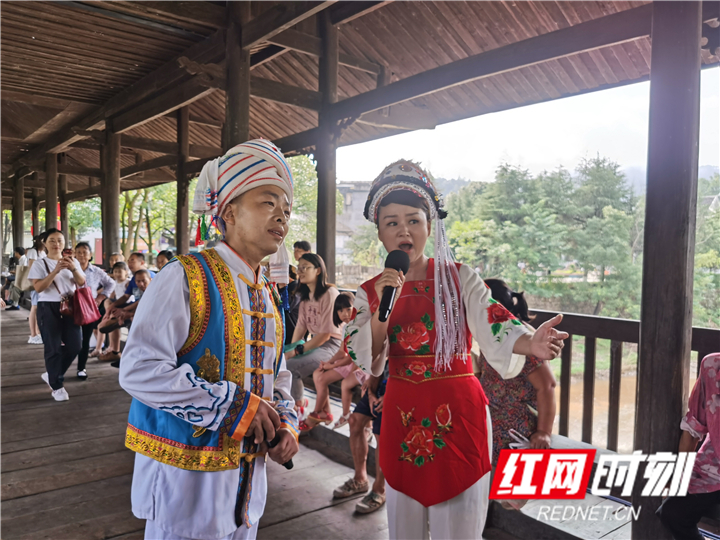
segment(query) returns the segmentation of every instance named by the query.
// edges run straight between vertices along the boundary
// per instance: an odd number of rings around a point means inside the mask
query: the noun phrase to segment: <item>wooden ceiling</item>
[[[208,41],[226,26],[224,2],[130,2],[126,1],[52,2],[3,1],[0,15],[1,51],[2,172],[16,171],[22,158],[93,113],[133,85],[184,54],[191,46]],[[340,66],[338,88],[339,101],[461,60],[645,5],[645,1],[511,1],[397,2],[339,2],[331,6],[333,21],[339,21]],[[474,116],[644,80],[649,76],[650,42],[647,33],[636,39],[492,74],[411,99],[406,102],[431,112],[440,124]],[[300,89],[297,95],[311,101],[318,88],[317,27],[316,16],[311,16],[289,30],[252,45],[252,77]],[[277,140],[318,126],[318,110],[282,103],[260,89],[251,98],[251,136]],[[190,105],[191,123],[190,144],[219,149],[226,101],[222,88],[212,88]],[[176,118],[172,112],[131,128],[123,135],[172,142],[176,141]],[[99,168],[98,144],[91,136],[64,149],[68,166]],[[342,132],[339,145],[353,144],[401,132],[356,122]],[[173,169],[166,167],[123,181],[122,190],[174,180]],[[122,167],[162,156],[161,152],[124,148]],[[81,175],[68,176],[69,191],[86,189],[100,182]],[[252,2],[252,16],[259,19],[281,2]],[[703,51],[704,64],[717,63],[719,59]],[[42,181],[27,183],[26,187],[42,188]],[[295,152],[313,144],[295,144]]]

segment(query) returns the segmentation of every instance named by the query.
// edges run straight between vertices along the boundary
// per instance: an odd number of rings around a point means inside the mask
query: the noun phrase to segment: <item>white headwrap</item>
[[[232,148],[223,156],[207,162],[200,173],[193,200],[193,213],[220,217],[224,206],[246,191],[265,185],[273,185],[281,188],[286,193],[291,206],[293,201],[293,179],[291,170],[280,150],[268,140],[256,139],[238,145]]]
[[[443,204],[442,198],[433,185],[428,174],[413,162],[402,160],[389,166],[373,181],[366,205],[364,215],[371,222],[376,223],[380,201],[392,191],[403,190],[410,191],[426,201],[435,227],[435,254],[434,277],[436,343],[435,344],[435,370],[447,369],[456,355],[464,356],[466,352],[467,338],[465,330],[464,309],[460,288],[460,276],[449,246],[443,220],[447,214],[442,208]]]

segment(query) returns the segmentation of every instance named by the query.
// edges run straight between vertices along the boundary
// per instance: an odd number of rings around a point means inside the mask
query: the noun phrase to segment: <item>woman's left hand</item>
[[[535,332],[530,340],[531,355],[543,360],[551,360],[557,357],[560,353],[564,345],[563,341],[569,337],[568,333],[559,331],[554,328],[562,321],[563,315],[559,314],[541,325]]]
[[[530,440],[530,448],[535,449],[546,449],[550,448],[551,440],[551,436],[547,433],[541,431],[537,431],[531,435]]]

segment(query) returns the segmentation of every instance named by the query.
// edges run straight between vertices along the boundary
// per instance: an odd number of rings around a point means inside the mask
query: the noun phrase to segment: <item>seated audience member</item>
[[[302,256],[307,253],[311,253],[311,244],[307,241],[302,240],[294,243],[293,246],[293,253],[295,260],[299,263]]]
[[[77,375],[78,379],[84,380],[88,378],[86,367],[89,351],[91,338],[95,332],[105,310],[103,303],[114,289],[115,282],[100,268],[92,264],[92,253],[90,245],[86,242],[79,242],[75,247],[75,255],[86,278],[86,285],[90,290],[100,313],[97,320],[82,326],[82,347],[78,354]],[[98,334],[96,341],[96,351],[101,350],[102,342]]]
[[[293,343],[298,343],[308,331],[313,336],[310,340],[285,353],[287,367],[293,378],[291,391],[298,411],[302,415],[308,402],[304,395],[303,377],[309,376],[320,366],[321,362],[330,360],[340,347],[342,336],[342,328],[334,325],[334,302],[339,293],[338,289],[326,283],[326,270],[324,262],[318,254],[305,253],[301,258],[298,268],[298,273],[301,284],[298,289],[301,296],[299,315],[293,337]]]
[[[156,258],[156,265],[159,271],[174,257],[174,256],[170,250],[164,250],[159,252]]]
[[[31,308],[29,318],[30,335],[28,343],[37,345],[42,344],[42,338],[40,334],[37,322],[37,306],[39,295],[34,289],[31,292]],[[34,263],[46,256],[45,247],[43,243],[44,235],[38,235],[33,238],[33,247],[26,251],[26,255],[28,262],[30,269]]]
[[[118,262],[125,262],[124,255],[120,252],[115,252],[110,255],[108,262],[108,273],[112,276],[114,265]]]
[[[342,379],[341,387],[343,414],[332,429],[336,429],[348,423],[351,413],[352,389],[356,386],[365,382],[370,375],[357,368],[343,346],[336,353],[328,362],[322,362],[320,366],[313,374],[313,378],[317,395],[314,411],[308,415],[305,423],[309,429],[319,423],[331,424],[333,418],[330,407],[328,385]],[[339,294],[335,301],[334,308],[333,321],[338,328],[351,320],[353,316],[354,295],[344,292]]]
[[[350,433],[350,444],[354,465],[354,476],[333,492],[333,497],[337,499],[350,497],[357,494],[366,493],[370,486],[367,474],[366,465],[370,438],[366,435],[371,421],[373,433],[376,439],[375,460],[376,467],[375,478],[371,491],[357,503],[355,508],[356,512],[363,514],[371,513],[382,507],[386,502],[385,485],[385,479],[379,464],[379,456],[380,434],[385,387],[387,380],[387,368],[381,378],[372,376],[363,384],[363,394],[354,411],[349,417]]]
[[[138,299],[137,293],[139,290],[135,277],[139,271],[144,270],[148,272],[151,279],[155,277],[155,273],[147,269],[144,253],[135,252],[129,258],[127,264],[133,276],[126,289],[124,294],[113,303],[111,309],[119,307],[130,302],[130,297],[134,296],[136,302]]]
[[[655,514],[676,540],[703,540],[704,536],[698,529],[698,524],[703,515],[712,509],[717,509],[720,504],[720,460],[715,445],[720,445],[720,410],[717,406],[720,383],[720,352],[708,355],[703,359],[700,368],[700,373],[689,398],[688,412],[679,425],[682,432],[678,452],[695,452],[700,441],[704,438],[695,460],[686,497],[667,497]]]
[[[15,247],[13,254],[13,260],[9,272],[11,275],[7,277],[6,281],[2,289],[4,294],[4,298],[10,307],[6,308],[8,311],[20,309],[18,303],[22,293],[19,289],[13,288],[15,281],[17,269],[19,267],[28,265],[28,261],[23,247]]]
[[[496,465],[500,450],[510,448],[509,444],[514,442],[509,432],[513,430],[529,440],[531,449],[546,449],[550,447],[552,430],[556,407],[554,389],[557,383],[547,361],[542,361],[532,357],[527,358],[523,369],[515,378],[504,379],[481,357],[480,361],[482,372],[479,378],[489,402],[493,433],[493,448],[492,463]],[[525,324],[532,320],[524,294],[512,291],[503,281],[496,279],[488,279],[484,281],[490,289],[493,298],[502,305],[513,315]]]
[[[115,286],[109,297],[105,302],[105,314],[103,318],[103,322],[110,319],[109,313],[115,301],[124,295],[130,282],[129,269],[125,262],[116,262],[112,269],[112,276],[115,282]],[[113,361],[118,359],[120,355],[120,345],[121,333],[119,328],[109,332],[109,346],[106,354],[91,354],[91,356],[97,356],[102,361]],[[128,300],[134,301],[134,296]]]
[[[130,303],[112,307],[109,313],[110,321],[115,321],[118,326],[129,326],[133,318],[144,293],[152,280],[152,272],[146,269],[140,269],[134,275],[132,281],[135,281],[136,286],[133,290],[133,295],[134,301]],[[110,364],[114,367],[118,367],[121,359],[121,353],[118,351],[112,351],[114,359]]]

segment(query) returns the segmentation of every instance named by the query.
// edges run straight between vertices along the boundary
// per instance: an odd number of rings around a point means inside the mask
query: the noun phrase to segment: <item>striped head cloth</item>
[[[254,139],[238,145],[232,148],[223,156],[205,164],[198,179],[193,202],[193,212],[200,215],[220,216],[225,206],[243,193],[261,186],[272,185],[279,187],[286,193],[291,207],[293,200],[293,179],[291,170],[283,155],[277,147],[266,139]]]

